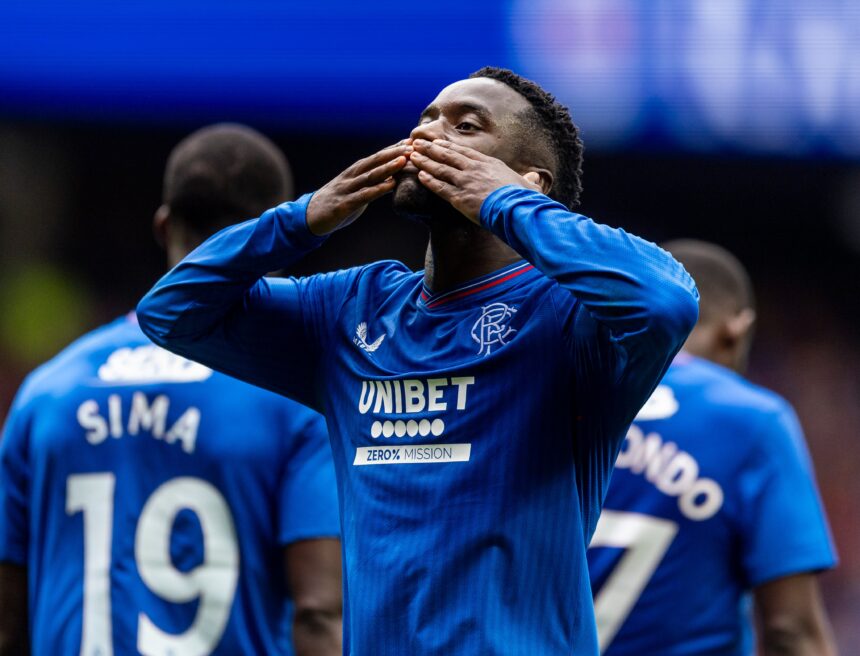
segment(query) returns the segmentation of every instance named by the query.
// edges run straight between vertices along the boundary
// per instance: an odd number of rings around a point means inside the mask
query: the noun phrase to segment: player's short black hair
[[[706,322],[712,319],[735,315],[745,309],[755,309],[755,299],[749,274],[740,261],[730,252],[717,244],[693,239],[679,239],[666,242],[661,246],[681,262],[697,284],[700,295],[700,321]]]
[[[549,93],[537,84],[509,70],[495,67],[484,67],[471,74],[470,78],[490,78],[503,83],[521,95],[529,102],[533,111],[523,119],[527,122],[524,126],[529,138],[537,139],[554,155],[556,162],[553,186],[548,195],[571,209],[578,205],[582,187],[583,144],[579,135],[579,129],[573,122],[568,108],[561,104]]]
[[[170,207],[171,216],[205,236],[233,223],[258,216],[267,209],[292,198],[293,190],[292,174],[285,156],[273,142],[252,128],[240,124],[222,123],[202,128],[183,139],[170,154],[164,176],[163,202]]]

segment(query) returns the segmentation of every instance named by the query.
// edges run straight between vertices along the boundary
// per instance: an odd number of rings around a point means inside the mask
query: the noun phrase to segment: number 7
[[[678,523],[642,514],[603,510],[589,547],[607,547],[624,548],[626,551],[596,596],[594,605],[600,651],[604,652],[623,624],[678,532]]]

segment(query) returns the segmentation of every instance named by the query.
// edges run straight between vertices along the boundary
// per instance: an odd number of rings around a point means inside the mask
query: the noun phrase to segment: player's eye
[[[479,128],[476,124],[466,121],[462,121],[455,126],[458,131],[466,131],[466,132],[479,130]]]

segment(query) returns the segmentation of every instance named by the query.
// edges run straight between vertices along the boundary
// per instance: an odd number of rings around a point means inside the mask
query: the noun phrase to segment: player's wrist
[[[317,196],[317,192],[313,192],[310,196],[309,200],[305,208],[305,224],[309,232],[316,237],[324,237],[337,230],[340,223],[326,216],[319,206],[321,203]]]

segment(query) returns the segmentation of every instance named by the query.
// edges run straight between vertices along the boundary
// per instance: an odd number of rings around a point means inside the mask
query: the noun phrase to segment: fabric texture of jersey
[[[573,213],[539,193],[507,186],[487,197],[481,212],[482,224],[518,251],[525,259],[439,295],[424,287],[423,276],[396,262],[383,262],[339,272],[289,280],[263,278],[266,272],[285,266],[324,241],[309,232],[305,218],[308,196],[215,235],[159,282],[138,307],[143,328],[157,343],[231,374],[310,404],[326,413],[334,453],[342,515],[345,556],[345,652],[353,656],[589,654],[597,649],[585,554],[616,454],[627,428],[695,322],[697,310],[695,285],[680,265],[655,245]]]
[[[835,553],[802,432],[791,406],[779,396],[714,363],[681,353],[629,431],[618,458],[602,516],[588,555],[602,644],[607,655],[668,656],[702,654],[746,656],[752,652],[747,593],[753,587],[784,576],[834,567]],[[619,589],[611,578],[636,561],[617,580]]]
[[[28,568],[30,628],[33,654],[251,654],[290,654],[291,608],[285,588],[283,546],[299,540],[339,535],[339,521],[333,469],[323,417],[303,406],[183,359],[150,343],[131,314],[83,337],[28,377],[13,404],[0,445],[0,560],[24,565]]]

